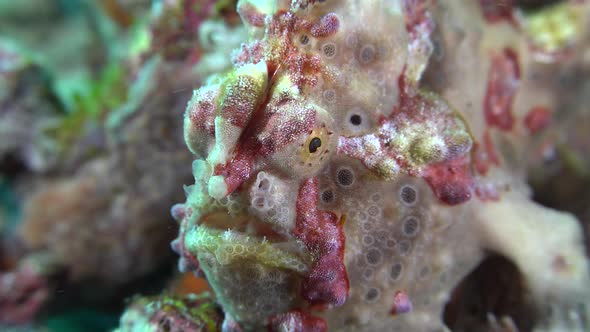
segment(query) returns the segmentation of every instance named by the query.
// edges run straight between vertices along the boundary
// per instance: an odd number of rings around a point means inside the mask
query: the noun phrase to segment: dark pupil
[[[309,152],[311,153],[315,153],[320,146],[321,148],[321,139],[317,137],[315,137],[310,141],[309,146]]]
[[[360,115],[356,114],[355,114],[350,117],[350,122],[354,125],[360,125],[362,121]]]

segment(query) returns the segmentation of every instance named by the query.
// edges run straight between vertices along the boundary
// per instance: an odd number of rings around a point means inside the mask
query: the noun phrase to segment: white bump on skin
[[[216,199],[220,199],[226,196],[227,194],[227,185],[225,184],[225,180],[223,176],[213,176],[209,179],[208,186],[208,192],[210,196]]]

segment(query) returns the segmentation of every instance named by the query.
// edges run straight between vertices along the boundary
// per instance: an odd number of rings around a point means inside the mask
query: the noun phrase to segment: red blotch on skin
[[[463,203],[467,201],[471,198],[474,184],[473,179],[469,170],[469,164],[466,157],[454,160],[431,165],[425,170],[423,176],[439,200],[450,205],[455,205]]]
[[[245,181],[250,177],[253,171],[253,164],[254,158],[258,150],[254,144],[246,144],[240,147],[232,159],[223,165],[216,165],[214,171],[214,175],[220,175],[225,177],[224,181],[227,187],[227,193],[228,195],[232,193]]]
[[[292,82],[300,88],[307,86],[311,87],[315,86],[318,82],[323,69],[322,60],[320,56],[311,54],[303,53],[294,45],[292,38],[285,38],[303,32],[308,32],[320,36],[328,36],[336,33],[340,25],[337,15],[331,13],[327,14],[314,24],[289,11],[279,10],[265,25],[266,29],[267,41],[263,42],[254,42],[243,46],[239,53],[233,57],[236,64],[242,64],[250,62],[255,63],[262,61],[265,57],[265,50],[268,45],[276,42],[281,44],[280,53],[276,55],[277,62],[268,61],[267,64],[272,71],[279,70],[289,75]]]
[[[200,268],[200,264],[197,258],[190,251],[186,249],[185,244],[184,230],[187,228],[187,225],[192,214],[192,209],[187,207],[183,204],[175,204],[171,210],[171,214],[174,219],[180,223],[180,230],[178,238],[177,238],[171,242],[171,249],[180,256],[179,267],[182,271],[191,271],[196,275],[202,275],[202,271]]]
[[[213,136],[215,131],[215,126],[214,121],[216,108],[212,99],[214,97],[212,96],[208,100],[202,100],[197,103],[197,107],[190,110],[188,115],[191,122],[192,127],[211,136]]]
[[[550,124],[551,120],[551,113],[548,108],[541,106],[535,106],[528,112],[524,119],[524,124],[527,129],[531,135],[537,134],[539,132],[544,129]]]
[[[251,111],[247,104],[241,104],[238,102],[233,104],[230,106],[224,106],[221,111],[221,116],[229,121],[233,125],[240,128],[245,128],[248,124],[250,120],[251,116]]]
[[[330,13],[323,16],[317,23],[312,26],[310,31],[312,36],[318,38],[326,37],[330,36],[334,34],[339,30],[340,22],[336,14]]]
[[[260,153],[264,156],[268,156],[273,154],[285,146],[293,142],[309,131],[315,126],[316,120],[316,111],[303,105],[296,104],[287,102],[283,107],[279,106],[277,111],[269,117],[268,121],[262,131],[263,135],[260,142],[261,146]]]
[[[482,201],[498,201],[500,198],[499,194],[495,186],[490,184],[479,184],[475,187],[474,191],[477,197]]]
[[[497,23],[503,21],[507,21],[516,26],[518,26],[513,14],[514,4],[514,0],[480,0],[480,5],[482,10],[482,14],[488,23]]]
[[[424,110],[432,110],[434,113],[436,106],[431,99],[426,98],[422,95],[421,95],[416,87],[412,85],[405,73],[405,67],[403,72],[398,79],[399,93],[399,103],[393,108],[393,112],[386,118],[379,120],[383,123],[385,121],[397,120],[401,113],[412,121],[421,122],[429,121],[428,116],[432,113],[429,111],[421,111]]]
[[[489,126],[494,126],[505,131],[509,131],[513,128],[514,122],[514,118],[512,114],[512,105],[520,83],[520,72],[517,53],[510,49],[505,49],[502,54],[494,55],[491,60],[491,66],[488,75],[488,79],[486,93],[484,100],[484,113],[486,121]]]
[[[390,314],[393,315],[397,315],[407,313],[411,311],[413,307],[413,306],[409,297],[408,294],[402,291],[397,291],[394,295],[394,301],[392,309],[390,310]]]
[[[312,315],[301,310],[294,310],[286,313],[278,314],[270,318],[269,327],[270,332],[288,331],[291,332],[323,332],[327,331],[327,324],[323,319]]]
[[[256,64],[263,60],[265,56],[264,51],[264,45],[261,40],[256,40],[249,43],[243,43],[239,51],[233,54],[232,58],[232,62],[237,66],[241,66],[250,63]]]
[[[171,209],[171,215],[175,221],[180,222],[185,218],[187,214],[186,211],[184,204],[175,204]]]
[[[318,200],[318,182],[316,178],[311,178],[303,182],[299,190],[296,206],[296,224],[293,235],[304,243],[316,260],[309,274],[302,282],[302,297],[313,305],[322,305],[327,304],[338,306],[345,303],[349,289],[349,282],[346,269],[343,262],[345,243],[345,235],[337,217],[334,213],[318,210],[317,204]]]
[[[306,86],[313,87],[318,83],[318,79],[322,72],[323,68],[320,56],[311,54],[300,53],[297,48],[290,44],[280,58],[280,63],[274,64],[275,68],[279,68],[279,67],[287,72],[292,82],[301,89]]]
[[[191,271],[197,275],[202,275],[202,271],[200,268],[200,264],[197,258],[190,251],[186,249],[185,245],[184,232],[181,232],[178,238],[171,242],[171,247],[173,251],[179,255],[182,259],[180,263],[183,265],[183,270]],[[182,229],[184,225],[181,225],[181,229]]]

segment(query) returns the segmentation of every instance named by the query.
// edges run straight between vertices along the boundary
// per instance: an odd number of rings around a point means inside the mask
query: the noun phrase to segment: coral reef
[[[225,312],[224,330],[321,331],[435,331],[447,329],[441,315],[456,285],[491,252],[504,257],[515,265],[537,310],[557,307],[573,316],[583,315],[590,298],[588,268],[579,222],[571,215],[534,204],[526,180],[528,155],[537,148],[537,137],[561,117],[559,81],[549,78],[564,67],[587,67],[589,5],[570,0],[531,14],[522,14],[514,6],[492,1],[241,1],[237,9],[252,38],[233,54],[234,70],[211,77],[192,97],[185,112],[185,141],[196,159],[193,163],[194,184],[186,188],[187,202],[173,207],[172,214],[180,223],[180,235],[171,245],[180,257],[179,269],[205,275]],[[515,327],[510,320],[489,319],[497,329]]]

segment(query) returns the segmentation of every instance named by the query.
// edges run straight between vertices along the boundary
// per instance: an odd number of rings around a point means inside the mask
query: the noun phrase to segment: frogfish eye
[[[328,160],[329,153],[333,150],[332,146],[334,142],[333,132],[329,131],[325,123],[321,123],[318,127],[309,132],[305,140],[300,145],[299,157],[296,163],[307,170],[308,173],[311,169],[317,169]]]
[[[314,153],[321,147],[322,143],[321,139],[318,137],[313,137],[309,143],[308,149],[310,153]]]

